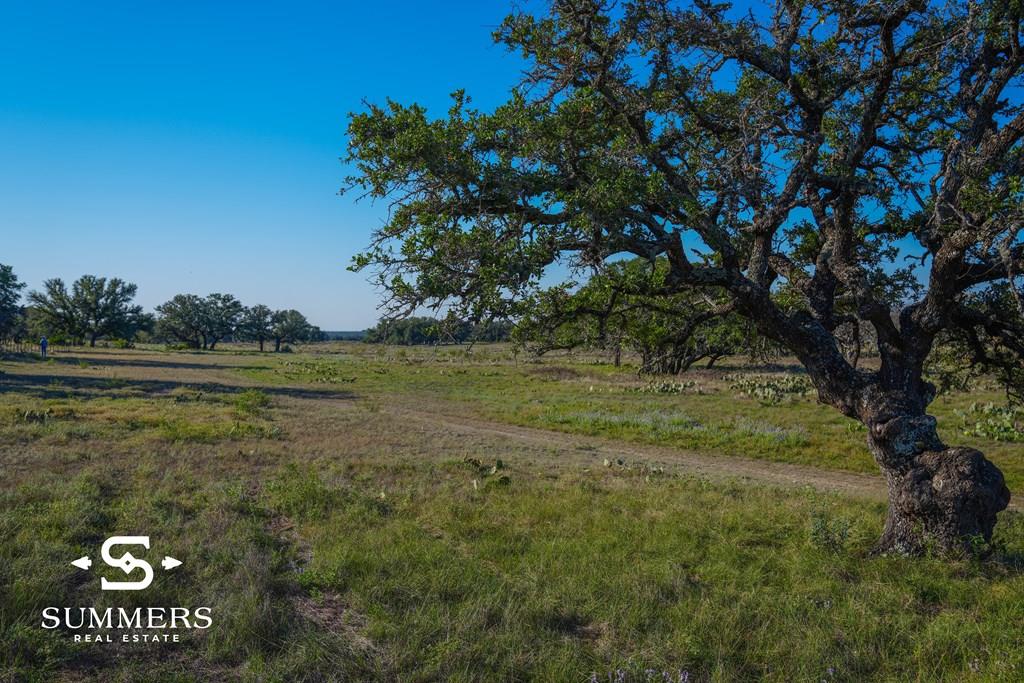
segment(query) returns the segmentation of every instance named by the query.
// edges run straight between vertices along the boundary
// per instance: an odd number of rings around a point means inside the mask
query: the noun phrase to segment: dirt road
[[[885,486],[881,477],[735,456],[710,455],[662,447],[616,442],[600,438],[512,425],[439,412],[392,406],[384,409],[397,417],[414,420],[455,433],[509,440],[541,449],[559,451],[557,461],[601,467],[606,460],[614,465],[620,459],[628,465],[645,464],[664,467],[668,471],[692,474],[716,480],[737,479],[790,487],[810,486],[816,489],[880,501],[886,500]]]

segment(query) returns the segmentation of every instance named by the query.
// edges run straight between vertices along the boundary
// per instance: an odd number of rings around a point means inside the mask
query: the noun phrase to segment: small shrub
[[[233,402],[236,410],[243,415],[258,415],[264,409],[270,406],[271,401],[268,395],[263,391],[259,389],[247,389],[236,396]]]
[[[824,510],[818,510],[812,514],[811,520],[810,537],[812,544],[819,548],[832,552],[839,552],[845,547],[850,535],[851,525],[848,519],[842,518],[833,518]]]

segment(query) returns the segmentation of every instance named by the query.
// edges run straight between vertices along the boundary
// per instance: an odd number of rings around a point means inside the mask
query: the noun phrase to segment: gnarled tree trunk
[[[991,540],[997,514],[1007,507],[1010,496],[1001,471],[978,451],[970,448],[945,446],[938,437],[935,418],[925,414],[903,414],[893,417],[882,412],[874,419],[867,420],[869,447],[888,482],[889,506],[883,534],[876,548],[877,553],[919,554],[930,547],[946,552],[970,551],[977,539]]]
[[[818,343],[801,356],[819,392],[819,399],[864,424],[868,430],[868,445],[887,482],[889,504],[884,529],[874,552],[881,554],[919,555],[929,549],[953,554],[974,549],[979,540],[990,542],[998,513],[1006,508],[1011,496],[1000,470],[974,448],[946,446],[938,436],[936,419],[925,411],[935,396],[935,387],[923,378],[923,361],[930,349],[931,339],[920,334],[910,352],[887,345],[881,345],[882,363],[878,370],[853,369],[834,344]]]

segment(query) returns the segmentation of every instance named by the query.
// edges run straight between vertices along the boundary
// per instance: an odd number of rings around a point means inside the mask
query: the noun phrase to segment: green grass
[[[149,461],[127,478],[107,475],[102,468],[79,475],[70,482],[45,481],[3,494],[0,530],[6,540],[2,551],[3,583],[11,589],[0,594],[4,651],[0,658],[0,679],[50,681],[71,670],[107,680],[206,680],[246,663],[248,680],[295,680],[310,662],[297,654],[304,648],[314,648],[324,675],[330,670],[369,673],[367,665],[343,643],[327,639],[325,633],[301,617],[289,596],[297,589],[289,568],[294,550],[268,530],[272,512],[238,488],[220,483],[200,483],[186,471],[177,470],[158,475]],[[44,605],[119,607],[162,605],[211,606],[216,626],[207,633],[190,631],[181,645],[162,645],[172,653],[150,646],[99,646],[73,643],[67,634],[40,630],[40,611]],[[96,553],[99,541],[126,528],[144,530],[167,552],[169,548],[185,563],[176,573],[160,574],[144,593],[103,593],[96,579],[85,581],[67,559]]]
[[[35,627],[44,604],[105,605],[113,598],[80,581],[65,559],[94,551],[97,541],[121,528],[143,528],[185,562],[180,573],[162,575],[145,596],[145,604],[211,605],[216,627],[187,639],[188,661],[170,661],[157,650],[139,649],[121,675],[201,681],[229,670],[241,680],[338,680],[339,674],[384,680],[582,680],[617,670],[689,671],[695,680],[952,680],[979,673],[984,680],[1013,680],[1024,664],[1018,625],[1024,617],[1024,580],[1015,564],[1024,550],[1024,522],[1016,515],[1002,523],[997,543],[1005,560],[987,563],[865,558],[878,529],[881,507],[812,493],[726,485],[670,476],[644,478],[623,470],[538,478],[512,468],[508,486],[473,489],[476,468],[460,462],[394,468],[286,464],[264,479],[217,484],[143,460],[126,478],[89,470],[66,482],[46,481],[3,494],[0,526],[4,585],[1,670],[32,680],[49,680],[84,657],[87,648]],[[86,662],[100,670],[119,665],[106,650],[92,650]],[[844,533],[822,535],[821,522]]]
[[[347,344],[340,355],[117,352],[118,376],[96,377],[106,356],[53,364],[8,363],[3,372],[37,378],[0,397],[0,681],[523,681],[606,681],[622,670],[629,682],[688,672],[691,681],[1021,680],[1024,676],[1024,516],[1002,514],[990,560],[871,558],[885,513],[881,504],[806,490],[691,478],[670,467],[601,467],[598,462],[498,438],[454,436],[440,428],[403,422],[390,407],[435,410],[610,439],[872,472],[861,429],[798,392],[771,403],[732,388],[736,368],[692,377],[679,391],[647,391],[629,370],[580,360],[516,365],[501,348],[392,351]],[[172,646],[92,647],[38,627],[46,606],[210,605],[215,625]],[[85,576],[68,562],[85,554],[97,559],[103,538],[141,532],[154,539],[150,560],[169,553],[184,563],[139,594],[102,592],[95,573]],[[1013,487],[1024,480],[1023,445],[964,435],[954,412],[998,396],[985,387],[973,394],[945,397],[935,404],[949,442],[974,444],[998,460]]]
[[[279,438],[283,431],[265,415],[271,400],[264,392],[252,389],[237,393],[212,394],[185,389],[160,398],[146,397],[127,392],[96,396],[79,396],[70,391],[65,397],[39,399],[27,396],[5,395],[0,406],[0,445],[16,446],[28,444],[59,447],[64,444],[97,440],[130,441],[141,447],[159,440],[174,442],[213,442],[230,440]]]
[[[634,369],[587,361],[548,360],[543,364],[509,362],[505,349],[449,350],[398,349],[387,352],[371,345],[345,344],[345,354],[303,361],[292,358],[265,368],[238,370],[239,375],[271,384],[301,383],[322,384],[325,377],[345,379],[336,389],[356,392],[367,401],[447,404],[450,412],[522,425],[725,455],[735,455],[872,474],[878,470],[867,448],[864,426],[817,402],[813,393],[788,395],[773,405],[733,387],[742,371],[728,366],[700,375],[692,388],[678,395],[637,391],[648,382],[637,379]],[[979,448],[1003,470],[1011,490],[1024,486],[1024,460],[1020,443],[992,439],[975,429],[972,403],[1006,402],[998,388],[984,382],[970,392],[937,398],[929,411],[939,419],[940,434],[949,443]],[[750,377],[765,376],[761,373],[746,373]],[[789,378],[791,373],[774,373]]]
[[[270,397],[264,392],[258,389],[248,389],[239,393],[233,400],[234,407],[239,414],[243,416],[257,416],[262,414],[263,410],[271,405]]]

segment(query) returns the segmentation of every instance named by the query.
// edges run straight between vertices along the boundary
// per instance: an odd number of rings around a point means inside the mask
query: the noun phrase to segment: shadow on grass
[[[200,363],[165,360],[123,359],[104,357],[97,354],[88,357],[52,355],[49,360],[61,365],[77,366],[83,361],[91,367],[132,367],[178,369],[209,370],[263,370],[272,367],[267,365],[221,365],[214,363]]]
[[[165,397],[176,389],[183,389],[214,393],[236,394],[253,389],[258,389],[269,395],[313,400],[324,399],[352,399],[356,395],[349,391],[338,389],[318,389],[282,386],[248,386],[230,385],[212,382],[180,382],[168,380],[146,380],[119,378],[100,378],[62,375],[26,374],[1,374],[0,379],[0,394],[13,392],[44,399],[74,396],[82,398],[112,396],[112,392],[121,391],[139,392],[150,397]]]

